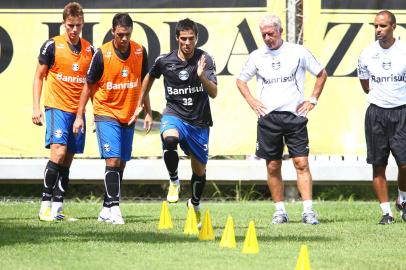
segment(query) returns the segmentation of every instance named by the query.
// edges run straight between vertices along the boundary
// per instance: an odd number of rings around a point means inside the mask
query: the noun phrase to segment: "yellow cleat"
[[[179,198],[180,186],[181,185],[174,182],[170,181],[170,183],[167,196],[167,201],[170,203],[174,203],[178,202]]]

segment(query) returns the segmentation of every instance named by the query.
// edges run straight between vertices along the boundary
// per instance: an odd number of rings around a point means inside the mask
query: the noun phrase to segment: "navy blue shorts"
[[[308,119],[302,116],[298,116],[290,112],[284,112],[274,111],[258,119],[257,132],[257,138],[256,155],[261,158],[268,160],[278,160],[282,159],[283,150],[286,143],[290,157],[309,156],[309,142],[307,128]]]
[[[367,146],[367,163],[377,165],[387,165],[390,152],[392,153],[398,165],[402,165],[406,164],[406,106],[402,106],[394,108],[381,108],[371,103],[366,112],[365,119],[365,134]]]
[[[161,139],[162,139],[162,133],[169,129],[176,129],[179,134],[180,147],[187,156],[191,153],[203,164],[207,164],[208,159],[209,131],[209,127],[199,127],[191,125],[177,117],[172,115],[164,115],[161,121],[161,129],[160,127]],[[165,149],[164,141],[163,140],[163,149]]]
[[[46,126],[45,147],[49,149],[51,144],[56,144],[67,145],[67,152],[74,154],[79,153],[83,153],[85,144],[85,135],[86,127],[83,132],[79,131],[78,135],[76,137],[73,133],[73,124],[76,118],[76,114],[68,112],[53,108],[48,108],[45,110]],[[84,115],[83,117],[85,122]]]

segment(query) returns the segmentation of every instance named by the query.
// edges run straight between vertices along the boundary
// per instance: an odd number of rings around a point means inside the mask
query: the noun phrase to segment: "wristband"
[[[316,97],[313,96],[309,98],[308,102],[313,105],[317,105],[318,101]]]

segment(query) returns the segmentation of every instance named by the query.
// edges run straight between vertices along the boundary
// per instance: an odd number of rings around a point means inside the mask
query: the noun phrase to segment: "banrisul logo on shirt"
[[[384,58],[382,64],[383,69],[388,70],[391,68],[391,60],[387,58]]]
[[[183,71],[180,71],[178,75],[180,80],[184,81],[188,79],[189,77],[189,75],[187,71],[185,70],[181,70]]]
[[[279,60],[274,60],[271,64],[273,69],[276,70],[280,69],[281,64]]]
[[[129,72],[127,68],[124,68],[121,72],[121,76],[125,78],[126,77],[128,77]]]
[[[72,70],[76,72],[77,71],[79,70],[79,64],[78,63],[74,63],[72,66]]]

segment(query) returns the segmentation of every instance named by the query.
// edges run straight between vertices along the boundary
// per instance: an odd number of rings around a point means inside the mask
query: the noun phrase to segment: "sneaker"
[[[104,207],[103,207],[99,214],[98,219],[96,219],[100,222],[112,223],[111,222],[110,216],[111,214],[110,208]]]
[[[315,225],[319,224],[319,221],[317,220],[315,212],[311,211],[312,212],[304,212],[302,215],[302,222],[305,224]]]
[[[199,230],[200,230],[200,229],[202,225],[201,220],[201,216],[200,205],[196,206],[195,206],[191,203],[191,199],[188,199],[187,202],[187,207],[192,206],[193,206],[196,216],[197,226]]]
[[[394,218],[388,214],[387,214],[383,215],[383,216],[381,220],[378,224],[382,225],[386,225],[391,224],[395,222]]]
[[[288,222],[288,217],[287,213],[280,211],[276,211],[273,216],[272,219],[272,224],[283,224]]]
[[[111,210],[110,217],[111,223],[115,225],[124,225],[125,223],[121,213],[119,206],[112,206],[110,212]]]
[[[397,209],[400,211],[401,217],[403,220],[404,221],[406,222],[406,201],[405,201],[401,203],[398,202],[398,199],[397,199],[395,204]]]
[[[41,221],[45,221],[49,222],[54,220],[51,215],[51,207],[44,207],[46,208],[42,208],[39,213],[39,220]]]
[[[170,183],[167,196],[167,201],[170,203],[174,203],[178,202],[179,198],[180,186],[181,185],[175,182],[170,181]]]

